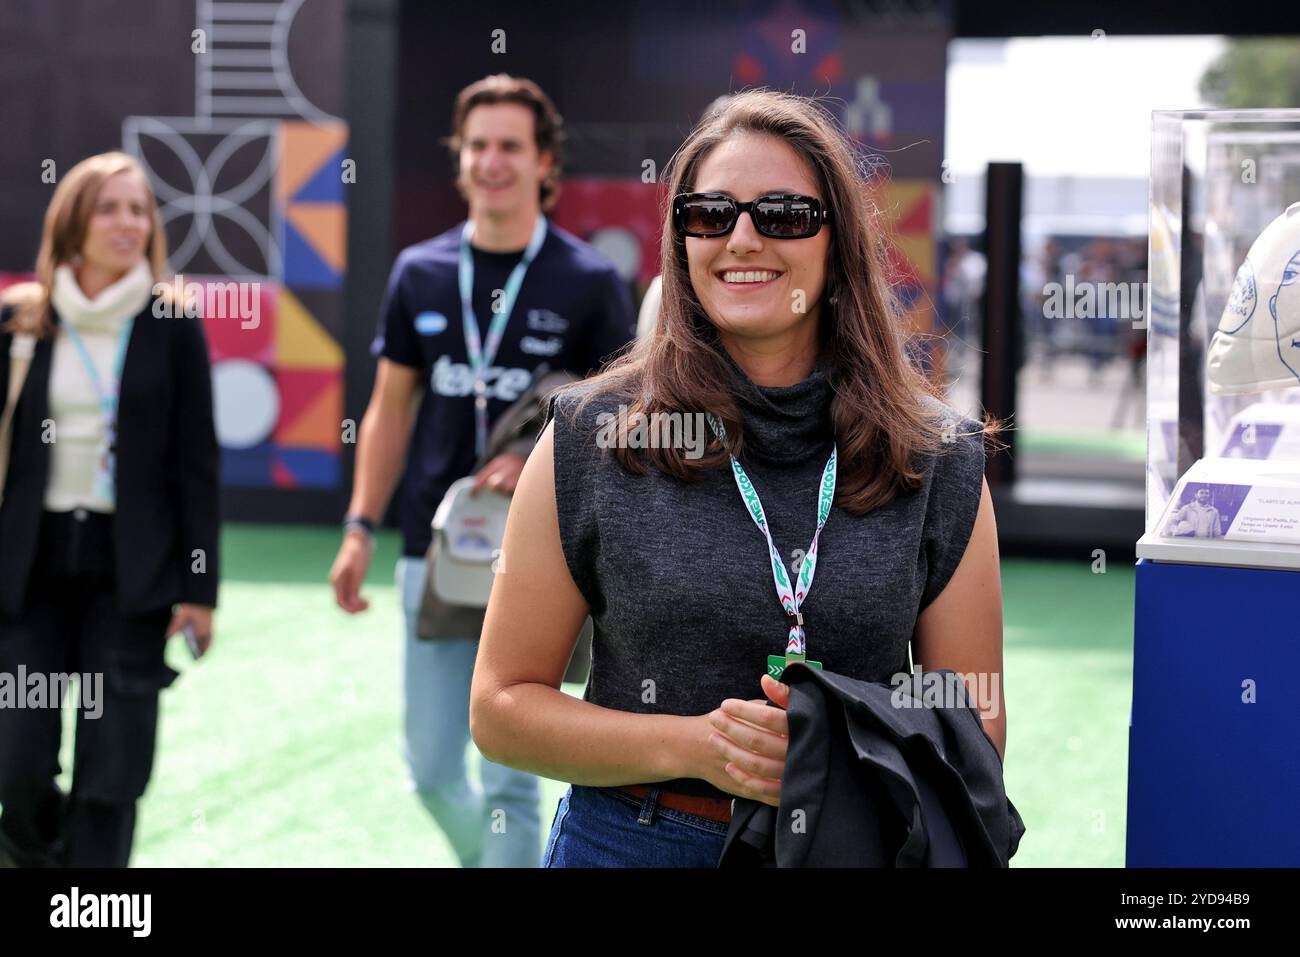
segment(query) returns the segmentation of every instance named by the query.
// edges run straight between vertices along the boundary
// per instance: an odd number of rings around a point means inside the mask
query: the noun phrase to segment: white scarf
[[[127,319],[139,313],[149,300],[154,284],[151,267],[147,259],[143,259],[116,282],[103,290],[91,300],[82,290],[70,265],[66,264],[56,267],[50,301],[62,321],[74,323],[78,331],[93,332],[117,332]]]

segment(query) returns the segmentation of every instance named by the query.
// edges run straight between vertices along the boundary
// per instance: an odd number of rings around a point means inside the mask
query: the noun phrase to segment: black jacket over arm
[[[723,867],[1007,867],[1026,828],[1005,794],[1001,760],[968,698],[962,680],[947,668],[923,673],[897,685],[864,682],[793,663],[781,679],[791,687],[788,712],[789,738],[779,806],[738,798],[719,864]]]
[[[118,410],[116,459],[115,566],[120,613],[131,615],[160,610],[178,602],[215,606],[219,574],[219,450],[215,434],[210,367],[206,342],[200,319],[156,317],[152,300],[136,317],[124,362]],[[35,556],[49,470],[50,446],[43,439],[44,423],[49,417],[49,388],[54,338],[39,340],[16,408],[9,470],[0,511],[0,616],[15,617],[22,611]],[[0,397],[8,388],[10,335],[0,333]]]

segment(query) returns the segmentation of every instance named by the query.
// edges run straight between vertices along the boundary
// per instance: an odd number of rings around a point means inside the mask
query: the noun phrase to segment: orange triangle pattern
[[[276,431],[276,442],[282,446],[337,450],[341,447],[342,393],[342,380],[338,379],[326,386],[316,398],[294,418],[293,422]]]
[[[346,208],[340,203],[329,203],[306,202],[288,204],[285,208],[285,216],[304,241],[308,243],[335,273],[342,273],[346,266]]]
[[[279,203],[285,203],[320,170],[321,165],[330,159],[346,142],[346,124],[336,123],[320,125],[302,122],[284,122],[280,124],[281,134],[280,164],[277,173]]]

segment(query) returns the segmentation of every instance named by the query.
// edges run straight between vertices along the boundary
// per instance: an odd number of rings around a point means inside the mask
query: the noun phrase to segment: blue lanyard
[[[83,365],[99,398],[101,410],[106,420],[111,423],[115,421],[116,417],[122,371],[134,320],[134,315],[126,320],[119,335],[113,370],[113,380],[110,388],[106,388],[82,338],[70,321],[63,323],[62,327],[75,347]]]
[[[547,231],[547,222],[544,216],[539,215],[533,234],[519,262],[508,277],[499,310],[495,312],[490,323],[485,346],[481,341],[477,322],[472,303],[474,269],[470,241],[473,234],[473,222],[467,220],[461,235],[458,275],[465,338],[470,367],[474,375],[476,434],[476,454],[483,455],[487,439],[487,394],[485,372],[495,358],[528,269],[544,242]]]

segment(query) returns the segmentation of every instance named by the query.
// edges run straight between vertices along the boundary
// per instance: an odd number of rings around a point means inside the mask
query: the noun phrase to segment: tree
[[[1300,40],[1285,38],[1234,38],[1229,40],[1228,48],[1207,68],[1200,81],[1199,92],[1208,103],[1220,108],[1277,108],[1300,107]]]

